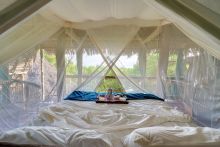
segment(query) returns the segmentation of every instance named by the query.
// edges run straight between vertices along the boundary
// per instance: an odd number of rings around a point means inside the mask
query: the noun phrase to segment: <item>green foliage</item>
[[[115,72],[110,71],[106,76],[101,82],[97,89],[95,90],[98,92],[106,92],[108,88],[113,88],[113,91],[116,92],[124,92],[124,90],[121,84],[118,79],[114,73]]]
[[[95,66],[89,66],[87,67],[83,67],[83,74],[89,75],[93,73],[97,67]]]
[[[115,92],[123,92],[124,90],[122,86],[114,73],[115,72],[110,71],[107,75],[107,77],[110,76],[115,77],[117,78],[105,78],[101,83],[97,89],[98,92],[104,92],[109,88],[113,88]],[[151,77],[156,77],[158,65],[159,53],[155,51],[148,53],[147,58],[146,72],[146,76]],[[176,68],[177,55],[175,54],[171,54],[169,57],[169,59],[167,71],[167,75],[170,76],[175,76]],[[120,68],[121,71],[127,75],[132,76],[140,76],[140,72],[139,67],[137,62],[133,67],[129,68],[124,68],[126,67]],[[75,63],[71,61],[66,61],[66,74],[69,75],[76,75],[78,74],[77,69],[76,63]],[[44,60],[45,58],[50,64],[55,66],[56,64],[56,58],[55,54],[51,54],[45,51],[43,53]],[[83,74],[85,75],[89,75],[93,73],[97,68],[97,66],[90,66],[86,67],[83,67]],[[98,69],[101,70],[102,68]],[[185,65],[188,66],[190,65]]]
[[[156,52],[152,52],[148,54],[147,59],[146,75],[150,77],[155,77],[157,73],[158,63],[159,55],[160,54]],[[168,66],[167,71],[167,75],[170,76],[175,76],[176,68],[177,55],[173,53],[173,54],[170,55],[169,58]]]
[[[66,74],[69,75],[76,75],[77,73],[77,68],[75,64],[73,63],[69,63],[66,68]]]
[[[48,52],[44,51],[43,52],[43,58],[47,60],[51,65],[55,65],[56,63],[56,55],[54,54],[49,54]]]
[[[121,71],[127,75],[131,76],[135,76],[140,75],[139,67],[137,63],[131,68],[120,68]]]
[[[159,54],[156,52],[152,52],[148,54],[147,59],[146,71],[146,75],[150,77],[155,77],[157,73],[158,63]]]
[[[122,85],[118,83],[118,80],[114,79],[104,79],[100,85],[97,89],[96,91],[99,92],[106,92],[108,88],[113,88],[114,92],[124,92],[124,90],[122,86],[120,86]]]
[[[167,71],[167,76],[171,76],[169,77],[174,76],[175,76],[176,70],[177,55],[173,53],[173,54],[170,55],[169,58],[168,66]]]

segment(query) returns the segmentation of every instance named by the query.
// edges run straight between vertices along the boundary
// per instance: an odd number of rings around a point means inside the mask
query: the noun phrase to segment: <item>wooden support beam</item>
[[[44,56],[43,58],[43,50],[44,49],[40,48],[40,62],[41,76],[41,88],[42,94],[41,98],[43,98],[40,100],[44,101],[45,97],[44,92],[44,73],[43,60]]]
[[[27,17],[35,12],[43,6],[47,4],[47,3],[51,1],[52,0],[17,0],[17,1],[7,7],[1,11],[0,12],[0,34],[1,34],[9,29]]]
[[[138,58],[139,56],[138,60],[139,64],[139,68],[142,79],[140,82],[141,82],[141,87],[144,88],[146,87],[146,79],[145,78],[146,74],[146,70],[147,58],[146,54],[147,54],[145,49],[141,49],[143,50],[140,50],[139,54]]]
[[[82,82],[82,77],[83,71],[82,73],[83,59],[83,50],[81,49],[79,50],[78,50],[76,54],[77,62],[77,67],[78,75],[78,79],[77,83],[79,83],[76,85],[80,85]]]
[[[56,56],[57,72],[57,93],[58,101],[60,101],[62,99],[65,92],[65,77],[66,73],[65,68],[65,55],[64,40],[65,42],[64,37],[64,35],[61,35],[59,39],[60,41],[58,43],[58,48],[56,48]]]

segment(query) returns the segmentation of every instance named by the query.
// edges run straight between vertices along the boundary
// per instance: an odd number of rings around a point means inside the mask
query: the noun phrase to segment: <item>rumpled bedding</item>
[[[142,128],[134,130],[134,131],[125,137],[124,138],[123,143],[125,147],[144,147],[148,145],[171,145],[175,144],[182,145],[191,145],[202,144],[202,143],[207,145],[220,145],[220,130],[206,127],[186,127],[177,126],[173,127],[154,127]]]
[[[55,105],[52,105],[40,111],[39,117],[45,121],[53,126],[62,127],[72,128],[91,129],[107,132],[123,130],[130,129],[134,129],[142,127],[146,127],[158,125],[167,122],[182,122],[186,123],[191,121],[189,116],[181,112],[174,109],[162,101],[148,100],[138,100],[136,101],[132,101],[128,104],[97,104],[93,102],[84,102],[68,101],[64,101]]]
[[[31,144],[36,145],[34,144],[45,145],[55,145],[59,147],[91,147],[111,147],[113,146],[111,142],[107,136],[105,134],[97,132],[93,130],[73,129],[67,129],[55,127],[41,127],[35,126],[33,127],[29,127],[19,128],[12,130],[0,135],[0,141],[8,142],[12,143],[21,144]]]
[[[138,100],[136,101],[132,101],[128,104],[97,104],[93,102],[66,101],[44,108],[40,111],[38,119],[42,121],[42,124],[49,124],[49,126],[36,126],[19,128],[0,134],[0,141],[8,141],[20,144],[24,143],[29,144],[35,144],[82,147],[117,147],[128,146],[137,147],[154,144],[166,143],[170,144],[185,143],[181,139],[186,140],[191,137],[195,137],[200,143],[209,142],[218,142],[220,132],[215,130],[204,128],[195,127],[191,122],[191,120],[189,116],[173,108],[165,103],[166,102],[151,100]],[[209,135],[214,131],[214,135],[210,137]],[[206,133],[205,135],[201,135],[201,133]],[[203,140],[199,138],[203,136]],[[168,139],[172,137],[172,141]]]

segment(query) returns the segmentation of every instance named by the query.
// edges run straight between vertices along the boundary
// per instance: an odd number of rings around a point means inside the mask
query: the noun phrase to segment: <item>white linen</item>
[[[55,24],[53,21],[49,21],[40,15],[38,14],[21,22],[21,23],[15,26],[14,26],[12,30],[7,31],[0,35],[0,64],[2,64],[11,61],[16,58],[16,59],[23,54],[28,52],[32,52],[39,43],[41,43],[49,38],[62,27],[62,22],[58,23]]]
[[[188,37],[193,41],[202,47],[209,53],[215,57],[219,59],[220,59],[219,44],[220,46],[220,38],[211,33],[204,30],[203,25],[200,20],[201,24],[197,23],[197,25],[194,20],[190,20],[190,18],[186,18],[186,16],[182,16],[176,13],[172,8],[168,8],[162,4],[161,3],[160,1],[152,0],[143,0],[149,7],[154,8],[155,8],[155,12],[156,11],[164,17],[165,17],[171,22],[176,25],[178,29],[179,29]],[[199,8],[194,6],[195,2],[196,1],[186,1],[189,2],[186,6],[186,2],[185,6],[190,9],[194,9],[194,11],[197,11],[197,15],[203,16],[206,21],[210,21],[209,23],[213,25],[217,25],[219,28],[219,15],[218,15],[214,13],[210,9],[203,7],[200,6]],[[219,1],[211,1],[209,0],[208,3],[214,5],[219,5]],[[209,30],[213,29],[214,31],[214,28],[206,25],[206,29],[208,27]],[[185,1],[180,1],[184,4]],[[213,24],[212,23],[215,19],[215,23]],[[183,13],[179,13],[183,15],[185,14]],[[210,16],[211,16],[212,20],[211,22],[210,19],[211,21]],[[209,17],[208,14],[211,14]]]
[[[137,129],[135,130],[124,138],[124,145],[127,147],[144,147],[147,145],[173,145],[171,144],[180,145],[184,145],[188,144],[193,145],[198,144],[215,145],[219,145],[220,143],[220,130],[211,128],[204,127],[184,127],[177,126],[173,127],[153,127],[143,128]]]
[[[37,126],[19,128],[0,134],[0,141],[22,144],[34,144],[53,145],[73,147],[113,147],[132,146],[130,145],[139,146],[144,146],[148,144],[159,144],[163,142],[170,144],[178,142],[181,143],[185,143],[190,137],[194,137],[198,141],[188,140],[192,143],[201,142],[214,142],[220,140],[220,131],[216,129],[192,127],[194,125],[190,123],[190,117],[175,109],[174,109],[165,102],[152,100],[140,100],[136,101],[132,101],[128,104],[97,104],[93,102],[64,101],[60,103],[45,108],[40,111],[39,119],[42,119],[44,124],[52,125],[54,127],[46,126]],[[140,127],[141,129],[135,129]]]
[[[189,122],[191,121],[189,116],[179,111],[174,109],[163,101],[149,100],[139,100],[135,101],[130,101],[129,105],[121,104],[114,105],[108,104],[97,104],[94,102],[84,102],[68,101],[64,101],[58,104],[50,106],[40,111],[39,117],[54,126],[60,127],[73,128],[93,129],[95,130],[107,132],[124,130],[129,129],[159,125],[166,122]]]
[[[50,145],[77,147],[111,147],[113,146],[107,135],[97,132],[93,130],[72,129],[63,129],[56,127],[26,127],[24,128],[20,128],[12,130],[0,135],[0,141],[8,142],[12,143],[21,144],[31,144]]]
[[[88,0],[54,0],[47,4],[49,8],[53,13],[61,18],[70,22],[85,22],[87,23],[92,21],[95,22],[99,23],[99,21],[111,19],[111,18],[115,20],[118,19],[129,19],[136,18],[141,19],[146,21],[157,20],[163,19],[163,17],[149,7],[142,1],[124,0],[92,0],[94,1]],[[130,20],[127,24],[129,24]]]
[[[31,127],[19,128],[11,130],[1,134],[0,137],[0,141],[3,142],[7,142],[19,144],[37,144],[48,145],[52,145],[56,144],[61,146],[65,146],[65,140],[68,135],[70,132],[70,130],[66,129],[62,129],[54,127],[33,127],[33,126]]]

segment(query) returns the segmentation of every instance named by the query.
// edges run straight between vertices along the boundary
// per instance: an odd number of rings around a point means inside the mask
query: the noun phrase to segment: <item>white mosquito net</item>
[[[104,92],[111,86],[116,92],[147,93],[151,93],[168,100],[174,100],[183,103],[186,109],[193,117],[196,121],[205,126],[209,126],[218,128],[220,125],[218,115],[219,104],[220,59],[219,52],[216,47],[219,40],[206,37],[209,33],[202,33],[203,29],[199,28],[194,29],[189,23],[184,27],[186,20],[181,17],[177,19],[182,22],[174,21],[177,14],[172,12],[159,1],[142,1],[135,3],[131,0],[124,2],[124,0],[93,3],[89,1],[71,0],[57,1],[55,0],[39,11],[4,33],[0,37],[0,98],[1,102],[0,107],[0,127],[1,131],[7,130],[21,126],[31,125],[40,108],[49,104],[58,102],[62,100],[74,90]],[[107,12],[97,15],[99,7]],[[162,15],[159,14],[158,8],[161,8]],[[194,30],[193,34],[186,29]],[[69,14],[68,10],[75,13]]]

